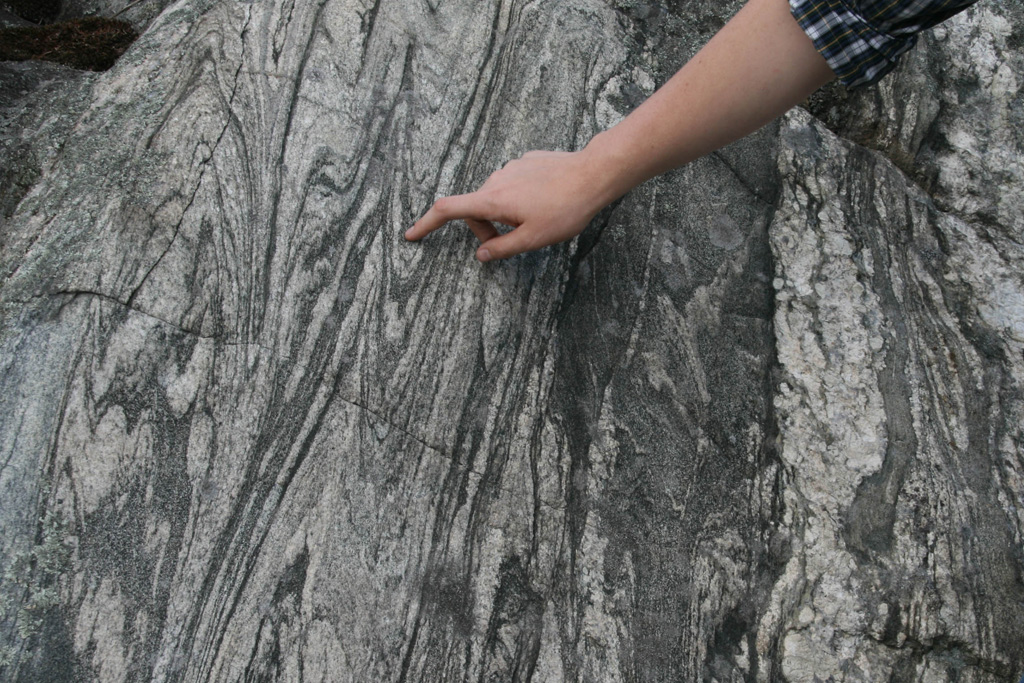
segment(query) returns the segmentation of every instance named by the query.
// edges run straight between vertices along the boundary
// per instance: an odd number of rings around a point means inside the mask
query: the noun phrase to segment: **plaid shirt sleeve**
[[[914,45],[917,33],[935,25],[973,4],[977,0],[789,0],[791,12],[840,80],[849,88],[876,82],[895,67],[900,56]]]

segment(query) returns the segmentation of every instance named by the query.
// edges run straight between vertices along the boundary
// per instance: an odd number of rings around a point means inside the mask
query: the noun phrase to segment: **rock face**
[[[454,225],[415,246],[399,236],[436,196],[471,189],[505,161],[533,148],[577,148],[640,101],[737,9],[581,0],[558,2],[190,2],[170,4],[110,73],[84,76],[47,66],[1,66],[4,185],[0,190],[0,543],[3,677],[15,680],[772,681],[1014,681],[1024,670],[1024,175],[1022,11],[1012,3],[980,5],[925,39],[883,87],[851,96],[835,91],[753,137],[640,188],[603,213],[575,243],[480,267],[467,232]]]

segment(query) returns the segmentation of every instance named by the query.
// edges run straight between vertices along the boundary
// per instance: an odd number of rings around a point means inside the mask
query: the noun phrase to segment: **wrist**
[[[628,147],[612,129],[596,134],[580,153],[593,186],[604,207],[622,196],[647,179],[637,170],[633,151]]]

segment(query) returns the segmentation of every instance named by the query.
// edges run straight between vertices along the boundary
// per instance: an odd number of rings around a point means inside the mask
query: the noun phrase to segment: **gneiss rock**
[[[575,243],[481,267],[472,259],[472,236],[454,225],[413,246],[400,235],[436,196],[471,189],[507,160],[533,148],[575,148],[623,115],[714,31],[735,7],[664,8],[587,0],[526,4],[321,1],[317,3],[180,1],[162,12],[112,70],[48,90],[34,74],[3,130],[36,164],[5,200],[0,295],[0,547],[3,678],[18,680],[769,680],[1006,680],[1024,669],[1021,572],[1021,288],[1012,213],[958,207],[955,198],[998,192],[989,180],[931,198],[883,156],[836,137],[805,113],[639,189],[605,212]],[[948,34],[950,59],[972,25],[1019,19],[995,5],[965,16]],[[974,133],[1002,149],[1021,140],[996,122]]]
[[[788,680],[811,680],[822,671],[845,670],[859,680],[1010,680],[1019,668],[1024,614],[1009,607],[1024,603],[1020,571],[1021,442],[1024,437],[1024,272],[991,243],[979,225],[941,211],[892,164],[877,154],[839,140],[802,111],[788,115],[781,130],[780,171],[784,180],[770,234],[776,261],[776,327],[781,379],[775,401],[787,484],[783,492],[785,524],[795,547],[764,623],[782,633],[783,672]]]

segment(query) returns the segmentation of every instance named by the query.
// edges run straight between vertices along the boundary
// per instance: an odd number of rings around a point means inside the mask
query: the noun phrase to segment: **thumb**
[[[525,252],[534,250],[544,245],[540,245],[528,226],[524,224],[506,234],[495,237],[484,242],[478,249],[476,253],[477,259],[482,262],[508,258]]]

